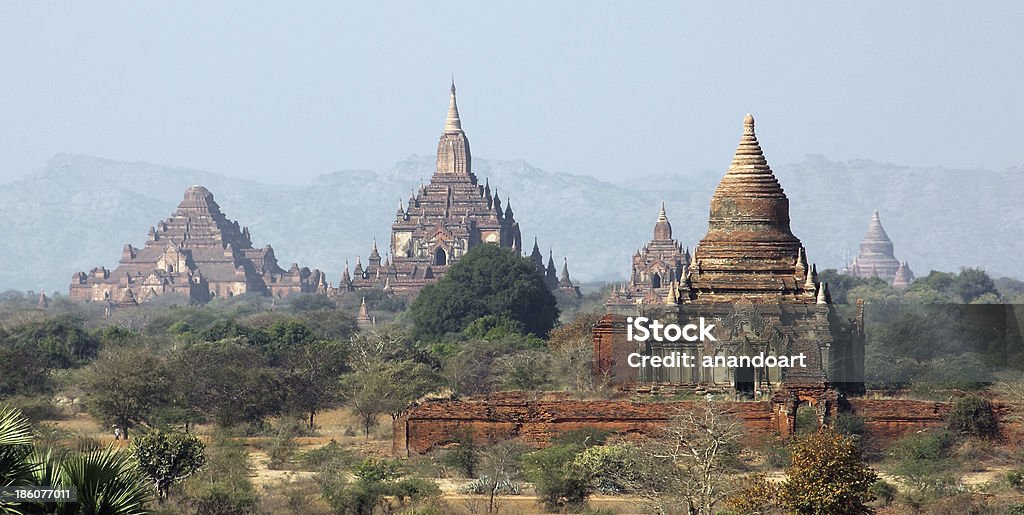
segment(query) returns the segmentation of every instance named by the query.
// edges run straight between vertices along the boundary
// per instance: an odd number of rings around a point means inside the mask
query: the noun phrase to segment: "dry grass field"
[[[274,418],[269,421],[271,430],[259,436],[230,435],[231,440],[243,443],[249,457],[251,482],[264,501],[261,513],[331,513],[328,505],[321,497],[316,471],[302,465],[300,458],[305,452],[321,448],[334,442],[357,458],[391,458],[391,418],[382,416],[368,438],[362,435],[357,419],[346,409],[335,409],[316,416],[316,432],[288,437],[293,447],[288,461],[273,467],[269,449],[275,437],[274,429],[296,425],[295,421]],[[1021,497],[1005,486],[1007,472],[1021,467],[1022,451],[994,445],[978,445],[957,451],[967,457],[958,478],[965,498],[990,502],[1020,502]],[[486,497],[461,493],[463,487],[470,481],[447,469],[436,456],[416,456],[407,461],[412,473],[435,481],[443,494],[440,507],[431,513],[473,514],[486,512]],[[79,412],[54,420],[43,421],[53,434],[60,435],[60,442],[73,447],[84,442],[125,447],[130,443],[123,440],[115,441],[112,432],[87,414]],[[516,514],[545,513],[528,483],[523,485],[522,495],[498,497],[499,513]],[[593,495],[589,500],[590,509],[610,513],[644,513],[640,499],[620,496]],[[763,470],[770,481],[779,484],[787,477],[782,469],[766,467],[765,454],[752,450],[742,456],[749,468]],[[906,484],[901,478],[887,471],[884,462],[877,464],[879,476],[888,483],[902,487]],[[194,431],[205,441],[211,442],[218,430],[212,425],[199,425]],[[879,507],[879,514],[906,513],[906,505]]]

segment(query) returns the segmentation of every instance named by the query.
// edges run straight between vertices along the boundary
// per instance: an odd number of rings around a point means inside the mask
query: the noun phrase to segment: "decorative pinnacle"
[[[667,221],[667,215],[665,209],[665,205],[664,201],[662,201],[660,211],[658,217],[658,221]]]
[[[815,287],[817,279],[816,265],[812,263],[810,270],[807,274],[804,286],[805,289],[809,291],[813,291]]]
[[[445,132],[462,132],[461,122],[458,111],[456,97],[456,88],[453,77],[450,90],[450,103],[445,125]]]

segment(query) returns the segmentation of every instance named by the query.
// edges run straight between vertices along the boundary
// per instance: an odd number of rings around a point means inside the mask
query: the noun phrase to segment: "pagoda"
[[[834,409],[838,391],[862,389],[863,340],[861,304],[848,326],[841,325],[827,285],[818,280],[815,266],[808,263],[806,250],[790,228],[789,200],[767,162],[756,136],[753,116],[745,116],[740,142],[728,170],[712,195],[707,233],[699,242],[679,277],[662,286],[664,293],[661,304],[639,304],[634,311],[649,318],[682,325],[704,318],[715,325],[715,341],[626,341],[624,316],[607,314],[595,330],[595,373],[608,377],[618,387],[650,392],[661,389],[729,393],[739,397],[773,399],[792,416],[800,399],[808,400],[821,410]],[[763,367],[626,367],[626,355],[633,352],[654,356],[668,356],[675,352],[689,354],[699,362],[706,356],[792,356],[804,354],[806,366],[793,368]],[[663,225],[656,238],[669,236]]]
[[[628,284],[614,286],[612,293],[606,303],[608,307],[627,307],[639,304],[661,304],[669,291],[670,285],[683,279],[687,274],[690,261],[689,251],[678,241],[673,238],[672,227],[665,210],[663,201],[653,231],[653,239],[636,251],[632,258],[632,267]]]
[[[472,170],[472,159],[469,140],[463,128],[458,108],[454,80],[451,85],[448,112],[437,148],[436,167],[429,183],[421,186],[405,203],[399,202],[392,226],[389,256],[383,258],[374,240],[366,265],[357,256],[353,270],[346,264],[337,289],[332,290],[333,295],[366,288],[377,288],[399,295],[413,297],[426,285],[442,278],[451,264],[457,261],[474,246],[487,243],[510,249],[519,254],[523,253],[521,230],[509,199],[503,204],[496,190],[486,181],[482,186]],[[546,279],[552,289],[579,290],[570,283]]]
[[[891,284],[894,288],[901,289],[907,288],[914,279],[913,273],[906,261],[901,262],[894,256],[894,245],[881,223],[879,212],[874,210],[868,230],[859,246],[859,254],[843,268],[842,273],[862,278],[880,278]]]

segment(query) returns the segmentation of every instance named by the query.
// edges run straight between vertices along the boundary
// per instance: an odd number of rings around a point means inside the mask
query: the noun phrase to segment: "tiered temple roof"
[[[173,294],[182,296],[193,302],[204,302],[213,297],[226,297],[251,292],[282,297],[298,293],[313,293],[326,290],[326,280],[320,272],[293,264],[288,271],[280,268],[271,246],[253,248],[249,230],[224,216],[210,191],[199,185],[187,189],[183,199],[173,214],[150,229],[146,244],[140,250],[126,243],[118,267],[112,272],[103,267],[96,267],[88,273],[80,272],[73,276],[70,292],[71,297],[78,300],[107,302],[123,305],[133,305],[161,295]]]
[[[791,393],[800,391],[826,402],[834,397],[828,384],[845,384],[862,372],[858,367],[857,352],[863,357],[862,334],[856,326],[852,332],[842,332],[827,286],[818,280],[815,266],[808,263],[804,247],[790,229],[789,200],[769,166],[756,137],[753,116],[746,115],[740,142],[728,170],[712,195],[707,232],[694,251],[689,264],[676,279],[662,285],[663,304],[638,307],[648,318],[683,324],[706,318],[717,326],[716,342],[647,342],[643,353],[666,356],[679,351],[699,358],[712,355],[806,355],[806,367],[781,370],[776,368],[663,368],[638,370],[634,379],[615,378],[618,383],[649,389],[661,384],[713,389],[729,386],[750,396],[784,387]],[[616,319],[607,317],[595,333],[596,370],[606,374],[625,358],[615,353],[636,352],[636,344],[624,341],[625,329],[615,327]],[[657,223],[654,236],[670,250],[670,227],[666,219]],[[610,339],[601,335],[620,335]]]
[[[773,302],[787,300],[806,303],[815,303],[815,287],[807,288],[809,268],[802,243],[790,230],[789,201],[767,162],[756,137],[753,117],[748,114],[745,119],[742,137],[730,167],[712,196],[708,232],[695,249],[685,289],[691,299],[710,298],[721,301]]]
[[[684,279],[688,270],[690,259],[689,251],[673,238],[672,227],[667,216],[664,203],[662,203],[654,229],[652,239],[632,256],[632,268],[628,284],[617,286],[608,300],[607,305],[628,306],[638,304],[652,304],[661,303],[670,290],[670,285]]]
[[[448,112],[437,150],[436,168],[429,183],[421,186],[404,204],[400,201],[392,227],[390,254],[383,262],[374,242],[367,265],[364,269],[358,259],[355,270],[350,274],[347,265],[335,294],[365,288],[380,288],[402,295],[415,296],[424,285],[442,278],[450,264],[462,257],[470,248],[483,243],[491,243],[523,253],[520,228],[509,199],[503,205],[496,188],[492,191],[488,182],[481,186],[472,170],[470,143],[462,127],[457,104],[455,84],[451,84]]]

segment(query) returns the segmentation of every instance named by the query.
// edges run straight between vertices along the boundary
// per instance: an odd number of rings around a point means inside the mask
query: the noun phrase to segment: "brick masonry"
[[[485,397],[462,400],[432,400],[412,407],[394,422],[393,452],[400,456],[425,453],[456,441],[460,434],[468,431],[477,443],[492,443],[517,438],[531,445],[543,446],[558,434],[587,427],[607,430],[622,434],[650,435],[668,422],[676,411],[700,401],[644,402],[633,400],[577,400],[566,394],[537,394],[526,392],[502,392]],[[880,440],[890,440],[925,428],[940,427],[952,407],[952,403],[888,399],[852,399],[845,403],[844,409],[864,418],[867,435]],[[777,416],[771,401],[728,403],[728,409],[744,423],[750,438],[754,441],[778,435],[787,427],[784,417]],[[1015,420],[1013,409],[1000,405],[996,410],[1004,424],[1004,437],[1010,445],[1018,446],[1024,443],[1024,426]]]

